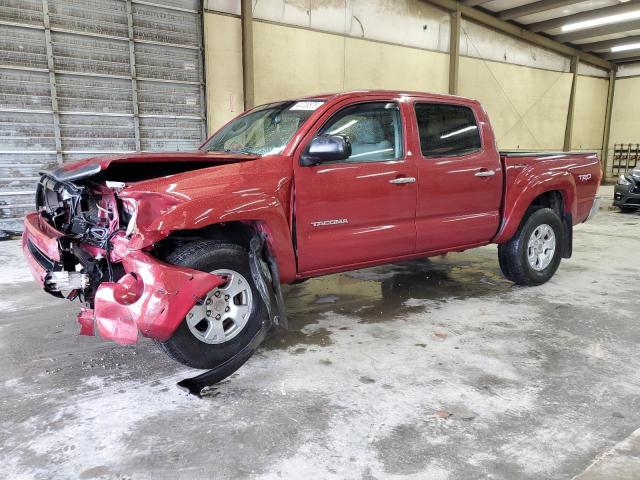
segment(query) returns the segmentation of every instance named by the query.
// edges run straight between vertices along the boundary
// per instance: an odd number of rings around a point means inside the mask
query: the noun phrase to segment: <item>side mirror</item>
[[[299,162],[303,166],[311,166],[325,162],[345,160],[351,156],[352,149],[349,141],[346,137],[338,135],[321,135],[314,138],[306,150],[302,155]]]

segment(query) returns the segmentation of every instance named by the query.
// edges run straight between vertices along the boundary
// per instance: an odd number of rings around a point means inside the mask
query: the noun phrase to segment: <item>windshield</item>
[[[280,154],[296,132],[315,110],[323,104],[324,100],[314,100],[312,101],[292,101],[270,104],[256,108],[236,119],[212,136],[202,149],[206,151],[215,151],[264,155]]]

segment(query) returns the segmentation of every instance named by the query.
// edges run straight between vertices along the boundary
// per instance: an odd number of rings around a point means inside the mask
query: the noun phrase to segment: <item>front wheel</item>
[[[204,369],[215,368],[239,352],[249,343],[260,328],[268,313],[251,275],[248,251],[241,246],[227,242],[208,240],[191,242],[178,248],[165,259],[168,263],[184,266],[198,270],[226,276],[227,282],[213,289],[197,302],[171,337],[167,341],[157,343],[172,358],[189,367]]]
[[[562,221],[556,211],[542,207],[537,207],[529,210],[514,236],[507,242],[498,246],[500,266],[504,276],[518,285],[529,286],[539,285],[548,281],[554,274],[560,264],[564,242],[564,231]]]

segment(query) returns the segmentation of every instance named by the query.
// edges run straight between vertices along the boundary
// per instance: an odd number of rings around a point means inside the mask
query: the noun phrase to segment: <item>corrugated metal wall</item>
[[[18,228],[25,212],[33,209],[33,194],[38,171],[57,164],[95,155],[138,151],[183,150],[196,148],[206,135],[202,51],[202,9],[200,0],[0,0],[0,228]]]

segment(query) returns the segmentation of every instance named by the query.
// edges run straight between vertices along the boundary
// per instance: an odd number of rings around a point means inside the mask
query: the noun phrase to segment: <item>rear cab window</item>
[[[415,109],[421,150],[423,157],[461,156],[481,150],[481,139],[478,125],[473,110],[467,106],[437,103],[416,102]]]

